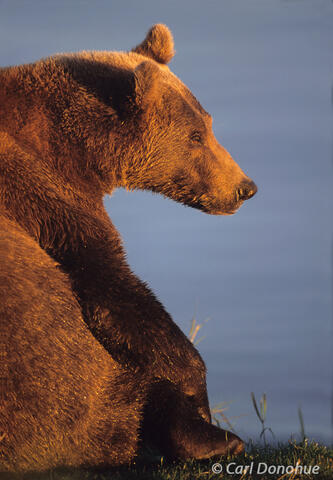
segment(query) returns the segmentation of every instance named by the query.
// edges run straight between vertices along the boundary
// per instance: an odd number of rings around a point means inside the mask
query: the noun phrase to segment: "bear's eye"
[[[191,141],[195,143],[202,143],[202,137],[200,133],[201,132],[195,131],[193,132],[192,133],[190,137]]]

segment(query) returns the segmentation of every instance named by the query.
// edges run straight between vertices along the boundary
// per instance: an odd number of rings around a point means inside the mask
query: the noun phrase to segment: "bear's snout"
[[[255,183],[251,180],[247,181],[245,181],[240,184],[236,191],[236,197],[237,201],[243,201],[249,199],[255,195],[257,191],[257,187]]]

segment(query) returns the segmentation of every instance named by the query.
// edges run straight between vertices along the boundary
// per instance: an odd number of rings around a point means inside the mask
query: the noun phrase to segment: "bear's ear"
[[[120,115],[130,115],[139,111],[147,111],[152,104],[159,98],[160,72],[160,67],[152,61],[147,59],[139,64],[133,69],[126,69],[109,66],[108,64],[91,59],[76,57],[64,57],[59,60],[65,72],[70,74],[72,78],[76,81],[78,86],[84,87],[86,91],[111,108]]]
[[[113,83],[113,87],[116,87],[116,91],[112,92],[112,103],[116,110],[121,114],[135,113],[135,111],[139,111],[143,112],[149,110],[149,106],[153,104],[158,97],[159,75],[159,67],[152,62],[147,60],[141,63],[133,70],[122,75],[118,75],[116,85]]]
[[[139,54],[146,56],[162,64],[167,64],[173,58],[174,54],[174,43],[172,35],[168,27],[162,24],[156,24],[150,29],[142,43],[135,47],[132,51]]]
[[[138,107],[144,110],[148,107],[148,105],[153,103],[158,94],[159,76],[159,67],[149,60],[138,65],[134,70],[133,80],[134,80],[133,86],[132,99],[133,103]]]

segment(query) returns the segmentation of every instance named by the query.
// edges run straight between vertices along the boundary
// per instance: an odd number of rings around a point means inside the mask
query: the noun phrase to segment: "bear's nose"
[[[236,194],[238,200],[246,200],[254,196],[257,191],[257,187],[255,183],[251,180],[250,181],[244,182],[238,188]]]

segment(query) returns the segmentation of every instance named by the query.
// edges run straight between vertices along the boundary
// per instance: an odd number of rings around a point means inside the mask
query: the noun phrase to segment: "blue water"
[[[140,42],[150,25],[159,21],[168,24],[174,33],[177,54],[170,67],[190,88],[213,117],[215,134],[245,171],[256,181],[260,192],[233,217],[212,217],[149,193],[119,191],[105,201],[109,213],[121,232],[128,252],[128,259],[135,272],[149,284],[184,331],[188,333],[193,315],[200,324],[209,318],[198,335],[206,337],[197,345],[207,364],[209,393],[212,405],[228,401],[226,414],[241,435],[257,439],[261,429],[250,400],[251,390],[259,397],[265,391],[268,399],[267,424],[279,438],[289,438],[291,434],[299,435],[298,406],[302,408],[306,434],[329,443],[332,438],[331,409],[332,377],[332,282],[331,278],[332,222],[332,111],[331,107],[333,24],[333,3],[328,0],[281,1],[277,0],[159,1],[45,1],[24,2],[4,0],[0,4],[0,61],[2,65],[27,62],[55,52],[89,49],[128,49]]]

